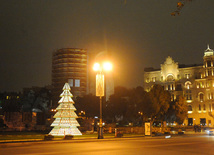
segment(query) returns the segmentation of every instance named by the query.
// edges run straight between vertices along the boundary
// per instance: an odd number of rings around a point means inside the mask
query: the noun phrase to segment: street
[[[164,155],[198,155],[209,155],[214,154],[214,136],[201,135],[199,136],[182,136],[174,137],[166,139],[163,137],[154,137],[150,138],[148,137],[126,138],[97,139],[85,140],[74,140],[63,142],[34,142],[22,143],[16,146],[9,144],[0,144],[0,155],[15,155],[19,154],[26,155],[43,155],[76,154],[83,154],[87,155],[94,154],[92,155],[100,154],[115,155],[113,154],[122,155],[131,154]]]

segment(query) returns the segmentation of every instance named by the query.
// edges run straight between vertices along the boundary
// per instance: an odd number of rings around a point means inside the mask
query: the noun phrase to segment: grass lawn
[[[37,140],[41,139],[41,140],[45,138],[43,137],[49,133],[45,132],[0,132],[0,140],[16,140],[33,139],[39,139]],[[83,133],[83,135],[75,136],[74,135],[74,139],[78,139],[91,138],[96,138],[98,137],[98,133],[94,133],[88,134]],[[116,135],[113,133],[104,133],[104,138],[112,138]],[[142,134],[124,134],[124,137],[143,136]],[[55,140],[59,139],[63,139],[64,136],[55,136],[54,138]]]

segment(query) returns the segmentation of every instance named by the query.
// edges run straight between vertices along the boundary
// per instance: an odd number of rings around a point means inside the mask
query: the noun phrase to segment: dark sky
[[[89,53],[95,54],[102,51],[106,51],[110,52],[114,62],[114,72],[116,85],[121,85],[129,88],[138,86],[143,84],[143,71],[145,67],[152,67],[159,68],[161,63],[163,63],[168,55],[181,64],[186,64],[203,63],[203,53],[209,43],[211,48],[214,48],[214,0],[195,0],[184,7],[180,16],[173,17],[169,14],[176,9],[176,4],[177,0],[127,0],[126,5],[123,0],[0,0],[0,91],[21,91],[23,87],[40,86],[51,84],[51,68],[52,52],[57,49],[62,48],[80,48],[87,49]]]

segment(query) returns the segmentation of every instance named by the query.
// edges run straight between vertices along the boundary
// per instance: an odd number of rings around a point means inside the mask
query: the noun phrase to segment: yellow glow
[[[188,111],[189,114],[193,112],[192,111]]]
[[[102,66],[98,63],[95,63],[93,67],[93,70],[96,71],[103,71],[101,70],[107,71],[111,71],[113,67],[113,65],[109,62],[104,62]]]
[[[192,102],[192,100],[188,100],[185,102],[190,103]]]
[[[99,71],[100,69],[100,64],[99,63],[95,63],[93,67],[94,72],[95,71]]]
[[[109,62],[105,62],[103,65],[103,69],[107,71],[111,71],[113,67],[111,63]]]

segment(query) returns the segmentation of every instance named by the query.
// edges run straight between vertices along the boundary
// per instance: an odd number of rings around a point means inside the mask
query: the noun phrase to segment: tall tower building
[[[59,96],[62,90],[61,90],[63,86],[66,82],[70,84],[71,90],[72,95],[73,93],[74,99],[78,96],[82,96],[87,93],[87,52],[85,49],[71,48],[64,48],[58,50],[53,53],[52,60],[52,98],[53,104],[56,108],[59,97]]]
[[[213,67],[214,59],[214,52],[213,50],[209,48],[209,44],[208,46],[204,53],[204,58],[203,56],[204,64],[203,62],[204,66],[203,65],[204,69],[205,73],[204,71],[204,77],[211,77],[214,75],[213,72],[214,65]]]

